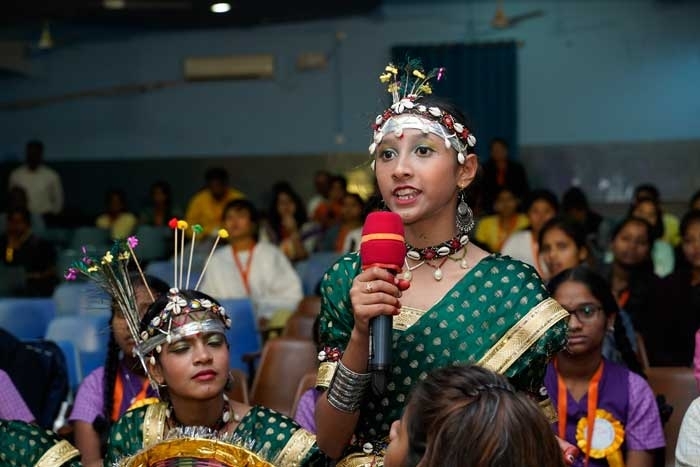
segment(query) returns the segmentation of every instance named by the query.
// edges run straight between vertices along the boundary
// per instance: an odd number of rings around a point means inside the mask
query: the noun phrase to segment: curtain
[[[509,155],[516,159],[518,146],[517,133],[517,44],[513,42],[502,42],[498,43],[394,46],[391,51],[392,61],[399,66],[408,58],[421,60],[425,69],[429,70],[438,67],[446,67],[445,76],[438,84],[433,80],[435,95],[451,100],[465,113],[467,126],[477,139],[477,153],[483,162],[488,156],[489,142],[494,137],[504,138],[509,144]]]

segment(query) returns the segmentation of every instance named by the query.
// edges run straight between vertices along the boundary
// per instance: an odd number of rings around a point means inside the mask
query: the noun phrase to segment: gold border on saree
[[[46,451],[35,465],[35,467],[53,467],[60,466],[74,458],[80,456],[80,452],[66,440],[62,440]]]
[[[500,374],[505,373],[512,364],[516,361],[551,327],[569,314],[561,305],[552,298],[548,298],[534,307],[499,339],[476,364]]]
[[[279,466],[295,467],[300,466],[302,461],[316,442],[316,436],[304,429],[299,429],[293,433],[293,434],[285,446],[276,457],[272,464]]]

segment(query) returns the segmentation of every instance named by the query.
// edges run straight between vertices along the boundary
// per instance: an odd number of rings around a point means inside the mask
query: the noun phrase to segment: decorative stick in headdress
[[[183,220],[178,220],[177,227],[180,232],[180,257],[179,280],[176,276],[175,280],[177,284],[176,287],[181,289],[183,282],[183,265],[185,250],[185,231],[188,227],[188,223]]]
[[[174,217],[168,222],[168,226],[174,231],[174,248],[173,265],[174,269],[173,282],[173,286],[177,288],[177,276],[178,278],[177,269],[177,249],[178,243],[177,239],[178,225],[178,219]]]
[[[155,302],[155,299],[151,291],[137,257],[133,249],[138,245],[138,240],[136,236],[131,236],[126,239],[126,244],[137,268],[144,285],[149,296],[152,301]]]
[[[193,255],[194,245],[195,247],[196,236],[198,233],[202,233],[203,229],[201,225],[196,224],[192,226],[192,236],[190,252],[189,257],[188,268],[187,272],[185,289],[189,289],[190,277]]]
[[[196,290],[197,290],[203,278],[211,258],[217,246],[219,241],[221,238],[226,239],[229,235],[226,229],[220,229],[210,252],[202,270],[199,278],[194,288]]]

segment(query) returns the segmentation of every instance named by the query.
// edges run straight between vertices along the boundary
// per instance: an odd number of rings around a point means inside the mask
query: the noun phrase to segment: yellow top
[[[202,190],[193,196],[187,209],[185,219],[189,225],[200,224],[203,229],[201,235],[204,237],[216,233],[222,224],[222,217],[225,206],[231,201],[246,197],[243,193],[233,188],[229,188],[227,194],[220,200],[216,200],[208,189]]]
[[[517,214],[509,224],[503,227],[500,224],[499,217],[495,215],[486,216],[480,219],[477,224],[475,234],[475,239],[487,247],[492,252],[500,252],[502,247],[506,240],[511,234],[528,226],[529,224],[528,218],[523,214]]]

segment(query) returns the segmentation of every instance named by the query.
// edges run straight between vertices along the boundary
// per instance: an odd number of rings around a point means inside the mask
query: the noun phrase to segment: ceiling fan
[[[519,23],[531,19],[543,16],[545,13],[542,9],[534,10],[516,15],[510,16],[505,13],[502,0],[498,0],[498,5],[495,14],[491,21],[491,26],[495,29],[505,29],[513,27]]]

